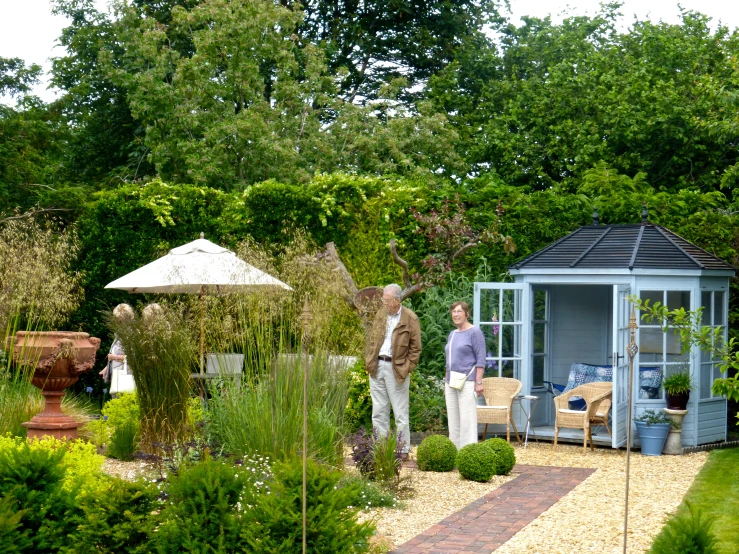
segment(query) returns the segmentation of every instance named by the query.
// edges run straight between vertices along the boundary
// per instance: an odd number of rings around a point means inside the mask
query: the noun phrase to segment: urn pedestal
[[[689,412],[686,410],[674,410],[665,408],[664,411],[669,419],[671,419],[676,425],[676,427],[672,427],[669,432],[663,453],[665,454],[678,455],[683,455],[683,449],[681,441],[682,426],[682,422],[685,416]]]
[[[45,401],[44,410],[22,425],[28,428],[28,438],[51,436],[56,438],[77,439],[79,423],[69,416],[62,413],[60,405],[66,389],[77,381],[80,375],[93,367],[96,353],[100,345],[100,339],[91,337],[87,333],[58,331],[59,332],[20,332],[16,333],[13,350],[14,360],[33,373],[32,384],[40,389]]]

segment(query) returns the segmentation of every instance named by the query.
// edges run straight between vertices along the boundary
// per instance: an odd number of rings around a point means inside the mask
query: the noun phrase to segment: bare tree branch
[[[34,187],[42,187],[52,191],[57,192],[57,189],[45,184],[37,184],[27,183],[29,184],[25,184],[25,186]]]
[[[35,216],[39,214],[53,212],[64,212],[71,211],[71,209],[53,208],[42,208],[38,209],[30,210],[25,213],[0,219],[0,223],[2,223],[13,220],[17,220],[30,218]]]
[[[404,285],[406,289],[410,288],[412,285],[409,275],[408,267],[408,263],[399,256],[396,249],[396,244],[394,239],[391,239],[389,243],[392,257],[394,261],[397,265],[401,266],[402,270],[403,278]]]
[[[353,297],[357,294],[358,289],[352,277],[339,257],[337,250],[333,242],[326,243],[326,258],[336,265],[336,269],[346,284],[353,303]]]
[[[454,260],[470,249],[477,247],[480,243],[479,241],[473,241],[471,242],[466,244],[457,250],[452,256],[452,260]]]

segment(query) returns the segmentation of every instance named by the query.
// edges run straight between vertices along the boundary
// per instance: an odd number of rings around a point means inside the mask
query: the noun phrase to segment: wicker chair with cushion
[[[483,379],[483,394],[487,405],[483,406],[477,405],[477,414],[478,424],[483,423],[485,424],[483,435],[483,441],[486,437],[487,429],[488,424],[502,424],[506,425],[507,437],[507,441],[510,442],[510,427],[512,424],[517,440],[521,441],[512,418],[512,410],[513,400],[520,391],[522,387],[521,381],[511,378],[501,378],[491,377]]]
[[[587,443],[590,439],[591,450],[594,450],[590,424],[597,413],[604,413],[599,409],[604,401],[612,395],[612,382],[595,382],[582,385],[573,389],[554,398],[556,419],[555,424],[554,448],[556,449],[559,427],[583,429],[584,435],[583,448],[587,451]],[[585,410],[568,410],[568,403],[571,396],[579,396],[583,398],[586,404]]]

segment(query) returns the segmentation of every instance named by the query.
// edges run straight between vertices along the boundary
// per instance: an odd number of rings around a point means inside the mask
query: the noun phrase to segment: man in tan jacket
[[[373,425],[379,436],[386,436],[389,430],[389,414],[392,406],[397,430],[403,443],[402,452],[407,455],[410,449],[409,406],[409,396],[410,374],[418,363],[421,351],[421,340],[420,325],[416,314],[401,305],[401,297],[402,289],[396,283],[384,287],[382,300],[383,305],[378,311],[371,331],[367,339],[367,345],[365,353],[365,366],[370,378],[370,388],[373,412],[372,417]]]

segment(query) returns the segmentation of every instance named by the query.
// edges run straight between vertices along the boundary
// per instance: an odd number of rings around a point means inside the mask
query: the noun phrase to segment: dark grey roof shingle
[[[631,269],[635,268],[650,269],[735,270],[733,266],[703,250],[663,227],[651,224],[630,224],[626,225],[596,225],[584,226],[543,249],[511,265],[511,269],[585,268],[590,269]]]

